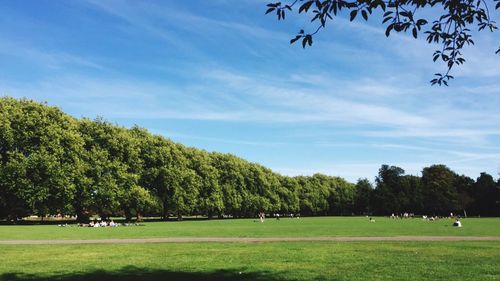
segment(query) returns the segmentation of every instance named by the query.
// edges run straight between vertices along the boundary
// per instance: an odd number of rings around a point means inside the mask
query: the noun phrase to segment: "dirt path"
[[[259,238],[239,237],[182,237],[160,238],[121,239],[100,239],[78,240],[0,240],[0,245],[41,245],[64,244],[126,244],[149,243],[186,243],[209,242],[236,243],[280,242],[309,241],[331,241],[342,242],[365,241],[500,241],[500,236],[414,236],[393,236],[389,237],[263,237]]]

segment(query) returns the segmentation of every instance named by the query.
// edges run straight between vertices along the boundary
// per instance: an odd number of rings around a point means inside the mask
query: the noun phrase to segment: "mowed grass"
[[[224,243],[146,244],[66,245],[36,245],[26,246],[0,245],[0,280],[11,281],[31,280],[90,281],[105,280],[109,281],[134,280],[150,281],[157,280],[206,280],[210,281],[249,280],[265,280],[269,281],[284,280],[292,281],[307,280],[500,280],[500,242],[346,242],[342,243],[328,242],[275,242],[273,243]]]
[[[500,236],[500,218],[472,218],[462,219],[463,228],[452,227],[453,219],[443,219],[436,221],[424,221],[418,218],[401,220],[377,217],[375,223],[370,223],[366,217],[305,217],[298,219],[283,218],[280,220],[268,219],[262,224],[256,219],[234,219],[172,222],[150,222],[140,226],[108,228],[60,227],[54,225],[0,226],[0,240],[41,239],[92,239],[125,238],[183,237],[316,237],[339,236],[399,236],[403,235],[454,236]]]

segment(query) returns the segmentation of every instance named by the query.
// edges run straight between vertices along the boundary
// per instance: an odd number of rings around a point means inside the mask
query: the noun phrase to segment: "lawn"
[[[268,281],[287,280],[291,281],[306,280],[500,280],[500,243],[496,242],[350,242],[346,243],[324,242],[276,242],[272,243],[198,243],[174,244],[50,245],[24,246],[0,245],[0,280],[10,281],[39,280],[59,281],[138,280],[146,281],[161,280],[219,280],[223,281],[236,280],[264,280]]]
[[[390,236],[413,235],[450,236],[500,236],[500,218],[468,218],[462,220],[463,228],[451,227],[453,220],[449,219],[444,219],[432,222],[419,219],[396,220],[382,217],[376,218],[376,223],[370,223],[366,217],[304,217],[299,219],[284,218],[279,221],[272,219],[267,219],[264,223],[251,219],[236,219],[174,222],[156,222],[144,223],[144,226],[104,228],[59,227],[55,225],[44,225],[0,226],[0,240],[37,239],[91,239],[124,238],[182,237],[309,237],[332,236]]]

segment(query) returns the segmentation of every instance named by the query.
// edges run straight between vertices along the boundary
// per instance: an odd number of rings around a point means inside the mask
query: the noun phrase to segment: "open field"
[[[352,242],[346,243],[324,242],[277,242],[273,243],[209,243],[163,244],[77,245],[0,246],[0,280],[61,280],[65,281],[76,280],[141,280],[145,281],[162,280],[264,280],[270,281],[281,280],[469,280],[500,280],[500,243],[496,242]]]
[[[256,222],[252,219],[190,221],[174,222],[156,222],[146,223],[142,226],[107,228],[59,227],[55,225],[5,226],[0,226],[0,240],[37,239],[108,239],[174,237],[318,237],[341,236],[500,236],[500,218],[470,218],[462,220],[464,226],[460,228],[451,227],[453,220],[449,219],[444,219],[432,222],[419,219],[396,220],[382,217],[376,218],[376,223],[370,223],[366,217],[307,217],[299,219],[282,219],[278,222],[274,219],[267,219],[264,223]]]
[[[136,280],[148,281],[165,280],[173,281],[186,280],[260,280],[264,281],[337,280],[500,280],[500,241],[287,241],[261,242],[249,243],[226,242],[180,243],[124,243],[94,244],[56,245],[0,245],[0,281],[55,280],[65,281]],[[370,223],[365,217],[322,217],[294,219],[267,220],[263,224],[250,219],[170,222],[150,222],[142,226],[107,228],[58,227],[54,225],[0,226],[0,240],[46,239],[51,241],[74,239],[92,239],[183,238],[187,239],[202,238],[251,239],[280,239],[286,237],[312,239],[352,237],[395,239],[399,236],[411,236],[417,239],[425,236],[466,238],[471,236],[482,237],[500,237],[500,218],[463,219],[463,228],[451,227],[452,220],[447,219],[431,222],[419,219],[393,220],[386,218],[376,218],[376,223]]]

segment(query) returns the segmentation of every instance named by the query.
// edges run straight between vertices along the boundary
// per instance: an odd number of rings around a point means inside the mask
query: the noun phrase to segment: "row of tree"
[[[164,217],[190,215],[249,217],[262,211],[274,213],[299,213],[306,215],[386,214],[396,212],[408,212],[440,214],[467,209],[471,214],[500,215],[500,179],[497,183],[490,175],[483,174],[475,181],[465,176],[459,176],[445,166],[439,165],[425,168],[421,177],[405,175],[401,168],[382,165],[374,188],[368,180],[361,180],[355,185],[341,178],[321,175],[290,177],[281,175],[259,165],[234,156],[187,147],[138,127],[127,129],[102,120],[76,119],[56,108],[28,100],[5,97],[0,99],[0,218],[13,220],[30,215],[64,214],[77,216],[81,222],[96,214],[104,218],[114,215],[121,215],[130,219],[135,216],[151,215]]]

